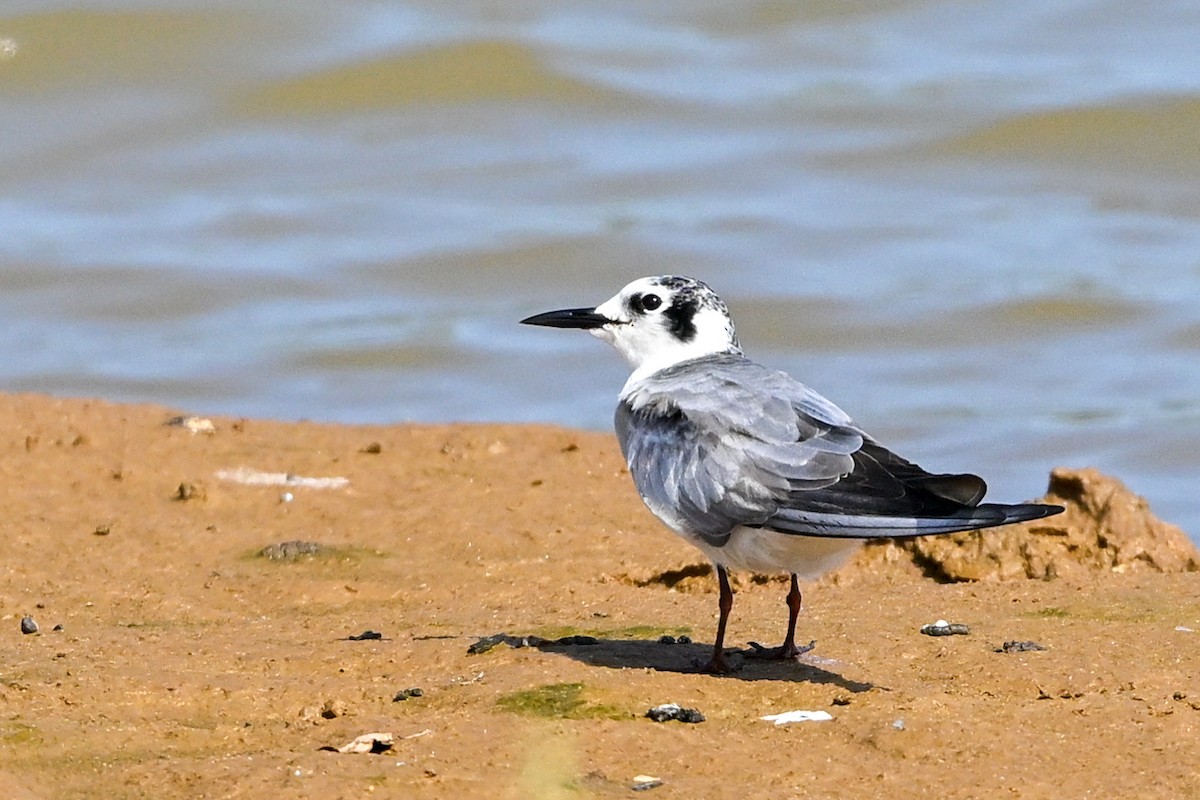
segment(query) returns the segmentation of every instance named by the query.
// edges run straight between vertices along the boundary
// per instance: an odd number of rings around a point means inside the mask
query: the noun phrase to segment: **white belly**
[[[861,544],[861,540],[824,537],[814,537],[783,534],[760,528],[735,528],[725,546],[714,547],[698,539],[685,536],[714,562],[731,569],[740,569],[760,573],[794,573],[804,580],[813,580],[845,563]]]

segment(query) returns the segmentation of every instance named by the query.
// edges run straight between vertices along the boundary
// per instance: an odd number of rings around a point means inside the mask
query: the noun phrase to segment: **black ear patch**
[[[647,311],[647,299],[658,296],[664,304],[660,312],[666,321],[669,331],[682,343],[691,343],[698,334],[696,318],[701,311],[708,309],[716,311],[724,320],[731,350],[741,352],[726,304],[703,282],[683,276],[662,276],[651,280],[650,285],[660,287],[664,290],[661,294],[646,293],[630,298],[631,308],[642,315]]]
[[[697,332],[695,321],[696,314],[699,310],[699,304],[693,295],[685,294],[680,294],[675,296],[671,304],[662,312],[669,322],[669,329],[676,338],[685,343],[693,340]]]

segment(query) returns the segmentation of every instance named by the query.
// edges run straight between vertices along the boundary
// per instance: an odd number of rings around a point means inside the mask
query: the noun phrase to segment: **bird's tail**
[[[838,538],[901,538],[942,534],[993,527],[1044,518],[1065,511],[1062,506],[1036,503],[1012,504],[985,503],[977,506],[964,508],[950,515],[934,517],[908,517],[861,515],[812,512],[790,509],[779,513],[767,523],[766,527],[786,533],[801,535]]]

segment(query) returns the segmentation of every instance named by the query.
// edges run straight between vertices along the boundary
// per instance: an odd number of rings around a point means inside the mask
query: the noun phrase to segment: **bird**
[[[974,474],[934,474],[888,450],[858,426],[846,412],[798,380],[746,357],[740,345],[728,307],[706,283],[690,277],[668,275],[636,279],[596,307],[559,309],[526,317],[521,324],[584,330],[613,346],[632,369],[615,408],[614,429],[637,491],[650,511],[667,527],[700,550],[714,565],[719,588],[717,629],[712,654],[702,672],[731,672],[723,644],[733,603],[729,569],[790,575],[787,631],[781,647],[767,648],[752,642],[748,656],[792,660],[815,646],[796,647],[795,631],[802,602],[799,580],[812,580],[844,563],[863,540],[943,534],[1039,519],[1062,512],[1063,506],[1035,503],[1014,504],[982,503],[988,486]]]

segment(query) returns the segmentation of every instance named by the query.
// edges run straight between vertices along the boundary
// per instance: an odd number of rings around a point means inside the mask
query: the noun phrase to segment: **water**
[[[1125,480],[1164,517],[1200,534],[1195,472],[1200,443],[1200,42],[1200,7],[1192,2],[1117,3],[1038,0],[705,3],[445,2],[264,3],[254,0],[76,3],[8,0],[0,23],[0,389],[156,402],[198,412],[356,422],[475,420],[542,421],[606,430],[625,369],[606,347],[581,334],[523,328],[514,321],[535,311],[599,302],[639,275],[683,272],[707,279],[732,305],[746,350],[828,394],[886,443],[933,470],[978,470],[1003,501],[1038,495],[1049,467],[1094,465]]]

